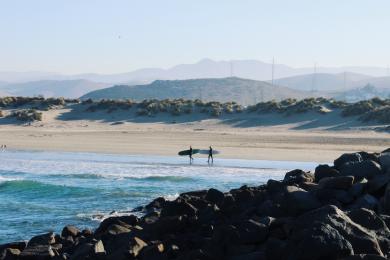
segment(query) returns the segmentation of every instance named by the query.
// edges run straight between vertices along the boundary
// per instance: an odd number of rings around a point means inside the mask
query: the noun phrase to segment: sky
[[[67,74],[84,73],[119,73],[147,67],[158,67],[165,68],[184,63],[194,63],[204,58],[210,58],[215,60],[254,59],[270,63],[274,56],[277,62],[295,67],[313,66],[314,62],[322,66],[375,66],[386,67],[390,62],[390,1],[386,0],[211,0],[139,0],[0,0],[0,71],[47,71]]]

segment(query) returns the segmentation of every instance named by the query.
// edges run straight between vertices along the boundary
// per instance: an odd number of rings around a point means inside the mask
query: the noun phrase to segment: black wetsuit
[[[189,150],[190,163],[191,163],[193,159],[192,154],[193,156],[193,151],[192,146]]]
[[[208,164],[210,161],[210,157],[211,159],[213,164],[213,150],[210,146],[208,158]]]

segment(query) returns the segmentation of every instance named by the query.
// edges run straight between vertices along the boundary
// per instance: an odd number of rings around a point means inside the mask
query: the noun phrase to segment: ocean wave
[[[54,178],[63,178],[86,179],[114,179],[121,180],[126,179],[124,180],[145,181],[153,181],[157,182],[161,181],[180,182],[185,182],[190,181],[193,179],[191,177],[183,176],[173,176],[163,175],[141,176],[131,176],[124,174],[109,174],[89,173],[85,173],[81,174],[49,174],[45,175],[45,177]]]
[[[33,180],[21,180],[15,179],[13,180],[7,180],[0,183],[0,191],[5,192],[12,192],[20,194],[35,192],[39,192],[40,195],[63,196],[63,194],[71,195],[76,196],[86,194],[93,194],[94,190],[89,188],[79,187],[75,187],[45,183]]]

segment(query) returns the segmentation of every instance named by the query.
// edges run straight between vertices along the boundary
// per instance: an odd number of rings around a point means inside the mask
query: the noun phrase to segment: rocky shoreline
[[[390,149],[380,153],[369,153],[363,152],[344,154],[335,160],[333,166],[319,164],[314,173],[295,170],[288,172],[282,181],[270,180],[266,184],[255,187],[244,186],[225,193],[212,189],[183,193],[175,201],[168,201],[163,198],[157,198],[148,205],[135,209],[143,213],[143,218],[134,215],[106,218],[96,230],[81,230],[73,226],[66,226],[60,234],[49,233],[36,236],[27,241],[16,242],[0,245],[0,259],[156,259],[227,259],[238,260],[265,259],[269,260],[330,259],[388,259],[390,255],[390,156]]]

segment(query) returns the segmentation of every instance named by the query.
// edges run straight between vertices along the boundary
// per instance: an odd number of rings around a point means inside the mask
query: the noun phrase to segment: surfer
[[[210,159],[211,157],[211,162],[213,165],[213,150],[211,146],[209,148],[208,159],[208,163],[210,163]]]
[[[192,163],[193,159],[192,154],[193,156],[193,150],[191,145],[189,151],[190,165]]]

